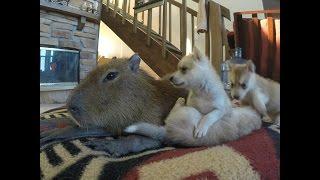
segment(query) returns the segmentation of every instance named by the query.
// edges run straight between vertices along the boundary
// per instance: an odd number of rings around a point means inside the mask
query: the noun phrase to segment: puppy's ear
[[[138,54],[136,54],[132,55],[129,59],[129,69],[134,72],[137,72],[139,68],[140,62],[141,60]]]
[[[193,54],[196,60],[202,60],[204,56],[196,46],[194,46],[193,50]]]
[[[252,60],[248,60],[247,63],[248,70],[251,72],[255,72],[255,66]]]

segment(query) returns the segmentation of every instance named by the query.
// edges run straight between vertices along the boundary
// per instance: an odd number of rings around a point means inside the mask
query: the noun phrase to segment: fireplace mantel
[[[88,21],[99,24],[100,19],[100,15],[101,3],[99,3],[99,11],[98,15],[97,15],[83,11],[82,11],[79,9],[74,8],[57,4],[51,3],[46,0],[40,0],[40,9],[51,11],[58,12],[62,14],[71,16],[79,18],[79,22],[83,22],[84,17],[85,18],[87,22]]]

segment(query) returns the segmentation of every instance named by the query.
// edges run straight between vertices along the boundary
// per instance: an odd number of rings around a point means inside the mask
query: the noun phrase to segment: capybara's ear
[[[255,72],[255,66],[252,60],[248,60],[247,63],[248,70],[251,72]]]
[[[204,55],[203,55],[199,49],[195,46],[194,46],[193,50],[193,54],[196,60],[202,60]]]
[[[129,69],[134,72],[137,72],[139,68],[140,62],[141,60],[138,54],[136,53],[130,57],[129,60]]]

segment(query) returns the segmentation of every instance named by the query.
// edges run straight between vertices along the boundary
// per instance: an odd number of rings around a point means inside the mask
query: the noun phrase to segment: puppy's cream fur
[[[232,108],[230,100],[224,90],[220,78],[215,71],[207,57],[203,56],[195,47],[193,54],[183,57],[178,66],[178,70],[170,76],[170,81],[177,87],[189,89],[189,94],[186,104],[184,98],[179,98],[171,111],[165,121],[166,126],[162,127],[146,123],[137,123],[126,128],[124,132],[140,134],[162,140],[166,140],[172,143],[191,146],[213,145],[236,139],[253,131],[261,127],[261,120],[258,113],[249,107]]]
[[[262,117],[262,120],[266,122],[275,122],[280,125],[280,84],[272,80],[264,78],[255,73],[255,66],[251,60],[248,60],[246,64],[234,64],[230,63],[231,70],[229,76],[230,74],[230,78],[232,85],[231,91],[231,95],[233,98],[235,97],[241,101],[241,102],[249,104],[255,108],[259,112]]]
[[[178,69],[171,77],[171,81],[176,87],[188,89],[189,93],[187,101],[187,106],[193,107],[197,110],[203,115],[199,122],[195,126],[194,136],[199,138],[205,136],[210,126],[222,118],[230,113],[232,108],[231,103],[226,93],[223,88],[220,78],[212,66],[210,61],[195,47],[193,53],[182,58],[178,65]]]

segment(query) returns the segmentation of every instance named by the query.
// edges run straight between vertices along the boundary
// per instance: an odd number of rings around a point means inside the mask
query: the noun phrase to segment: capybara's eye
[[[240,84],[243,89],[246,89],[247,87],[245,83],[241,83],[243,84]]]
[[[109,72],[103,81],[104,82],[112,80],[116,78],[118,74],[118,72],[110,72],[110,74]]]

